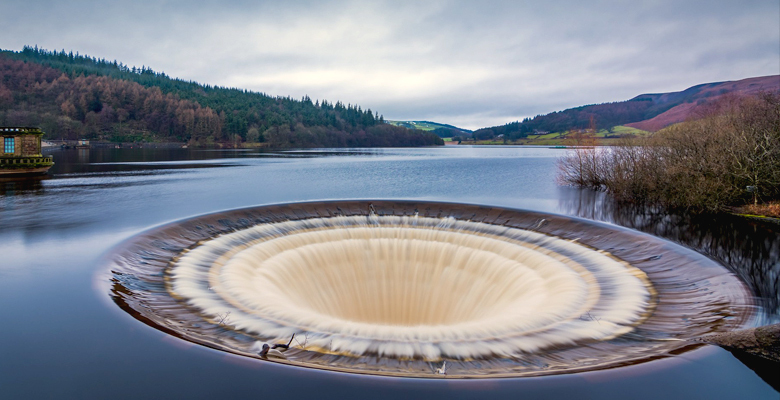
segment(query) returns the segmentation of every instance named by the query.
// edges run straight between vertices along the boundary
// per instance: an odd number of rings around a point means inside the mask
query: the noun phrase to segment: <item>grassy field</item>
[[[646,136],[650,134],[651,132],[646,131],[630,127],[624,126],[615,126],[613,129],[613,134],[630,134],[640,136]]]
[[[497,138],[489,140],[471,141],[464,141],[460,144],[473,145],[529,145],[552,146],[563,146],[570,145],[572,140],[568,136],[569,132],[555,132],[542,135],[534,135],[524,138],[512,141],[511,140],[504,142],[503,139]],[[624,137],[641,137],[650,135],[650,132],[623,126],[615,126],[610,133],[604,129],[595,134],[597,145],[604,145],[606,146],[619,144]]]
[[[640,137],[650,135],[650,132],[624,126],[615,126],[611,132],[604,130],[597,131],[595,136],[599,145],[616,145],[624,137]],[[507,144],[522,145],[533,145],[554,146],[567,145],[570,140],[568,138],[570,132],[554,132],[542,135],[531,135],[525,138],[514,141],[507,142]],[[490,141],[480,141],[476,144],[504,144],[503,141],[492,140]]]

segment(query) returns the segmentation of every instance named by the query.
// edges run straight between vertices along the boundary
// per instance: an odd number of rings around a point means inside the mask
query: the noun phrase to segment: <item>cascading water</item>
[[[587,370],[638,362],[681,351],[693,345],[684,339],[745,326],[751,313],[750,298],[737,278],[706,258],[662,240],[623,229],[565,217],[468,205],[377,201],[305,203],[237,210],[194,218],[143,234],[119,249],[111,262],[114,299],[121,307],[151,325],[190,341],[256,358],[262,343],[285,343],[295,335],[279,362],[353,372],[416,376],[524,376]]]

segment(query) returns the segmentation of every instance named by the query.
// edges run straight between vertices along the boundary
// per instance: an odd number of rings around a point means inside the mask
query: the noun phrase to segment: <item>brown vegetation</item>
[[[37,64],[0,58],[0,124],[40,126],[55,139],[77,139],[83,137],[94,139],[107,139],[109,135],[147,134],[149,139],[159,136],[169,140],[183,141],[222,140],[222,122],[220,116],[211,109],[188,100],[183,100],[171,94],[163,94],[159,88],[147,88],[137,83],[100,76],[83,76],[70,77],[65,73]]]
[[[652,132],[655,132],[672,124],[685,121],[696,107],[696,103],[684,103],[679,105],[678,105],[663,113],[652,118],[637,122],[625,124],[625,126]]]
[[[770,202],[762,204],[748,204],[744,206],[736,208],[734,212],[741,214],[753,215],[757,215],[769,217],[776,218],[780,219],[780,202]]]
[[[611,193],[618,200],[635,203],[660,205],[669,208],[680,208],[698,211],[719,211],[731,206],[749,203],[756,204],[780,198],[780,96],[776,94],[763,94],[758,97],[726,97],[701,109],[695,119],[668,127],[647,138],[627,141],[614,148],[578,148],[560,160],[560,181],[565,184],[603,189]]]
[[[738,81],[723,82],[698,85],[681,92],[638,96],[652,99],[653,103],[674,105],[673,107],[664,112],[651,118],[636,122],[625,124],[627,126],[647,131],[654,132],[676,123],[683,122],[720,101],[725,96],[756,96],[763,92],[772,93],[780,93],[780,75],[772,75],[745,79]]]

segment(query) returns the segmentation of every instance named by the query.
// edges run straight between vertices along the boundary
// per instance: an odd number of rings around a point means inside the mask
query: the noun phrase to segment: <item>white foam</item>
[[[213,238],[184,254],[170,271],[173,293],[214,318],[230,311],[230,326],[266,338],[287,338],[293,333],[306,336],[309,343],[328,351],[356,355],[373,353],[391,357],[411,357],[428,359],[506,356],[582,341],[607,339],[629,332],[647,310],[650,295],[645,274],[605,253],[565,240],[525,230],[446,218],[375,216],[364,217],[331,217],[265,224]]]

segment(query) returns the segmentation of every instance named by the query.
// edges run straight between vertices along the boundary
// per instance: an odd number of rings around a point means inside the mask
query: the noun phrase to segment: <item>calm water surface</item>
[[[122,149],[108,150],[58,150],[53,152],[56,164],[45,179],[0,180],[0,385],[0,398],[209,398],[229,396],[283,398],[396,398],[401,395],[416,398],[528,398],[657,398],[661,396],[701,398],[778,398],[777,392],[725,350],[709,346],[677,357],[612,370],[537,378],[466,381],[381,378],[288,367],[230,355],[181,341],[140,323],[111,303],[98,265],[112,247],[135,234],[161,224],[196,215],[245,206],[311,200],[370,198],[431,200],[485,204],[573,215],[624,225],[682,243],[731,266],[757,295],[762,321],[777,321],[778,233],[771,225],[728,220],[656,219],[635,210],[621,210],[600,196],[555,185],[555,162],[563,150],[518,147],[474,148],[464,146],[426,149],[333,149],[277,152],[238,151]]]

